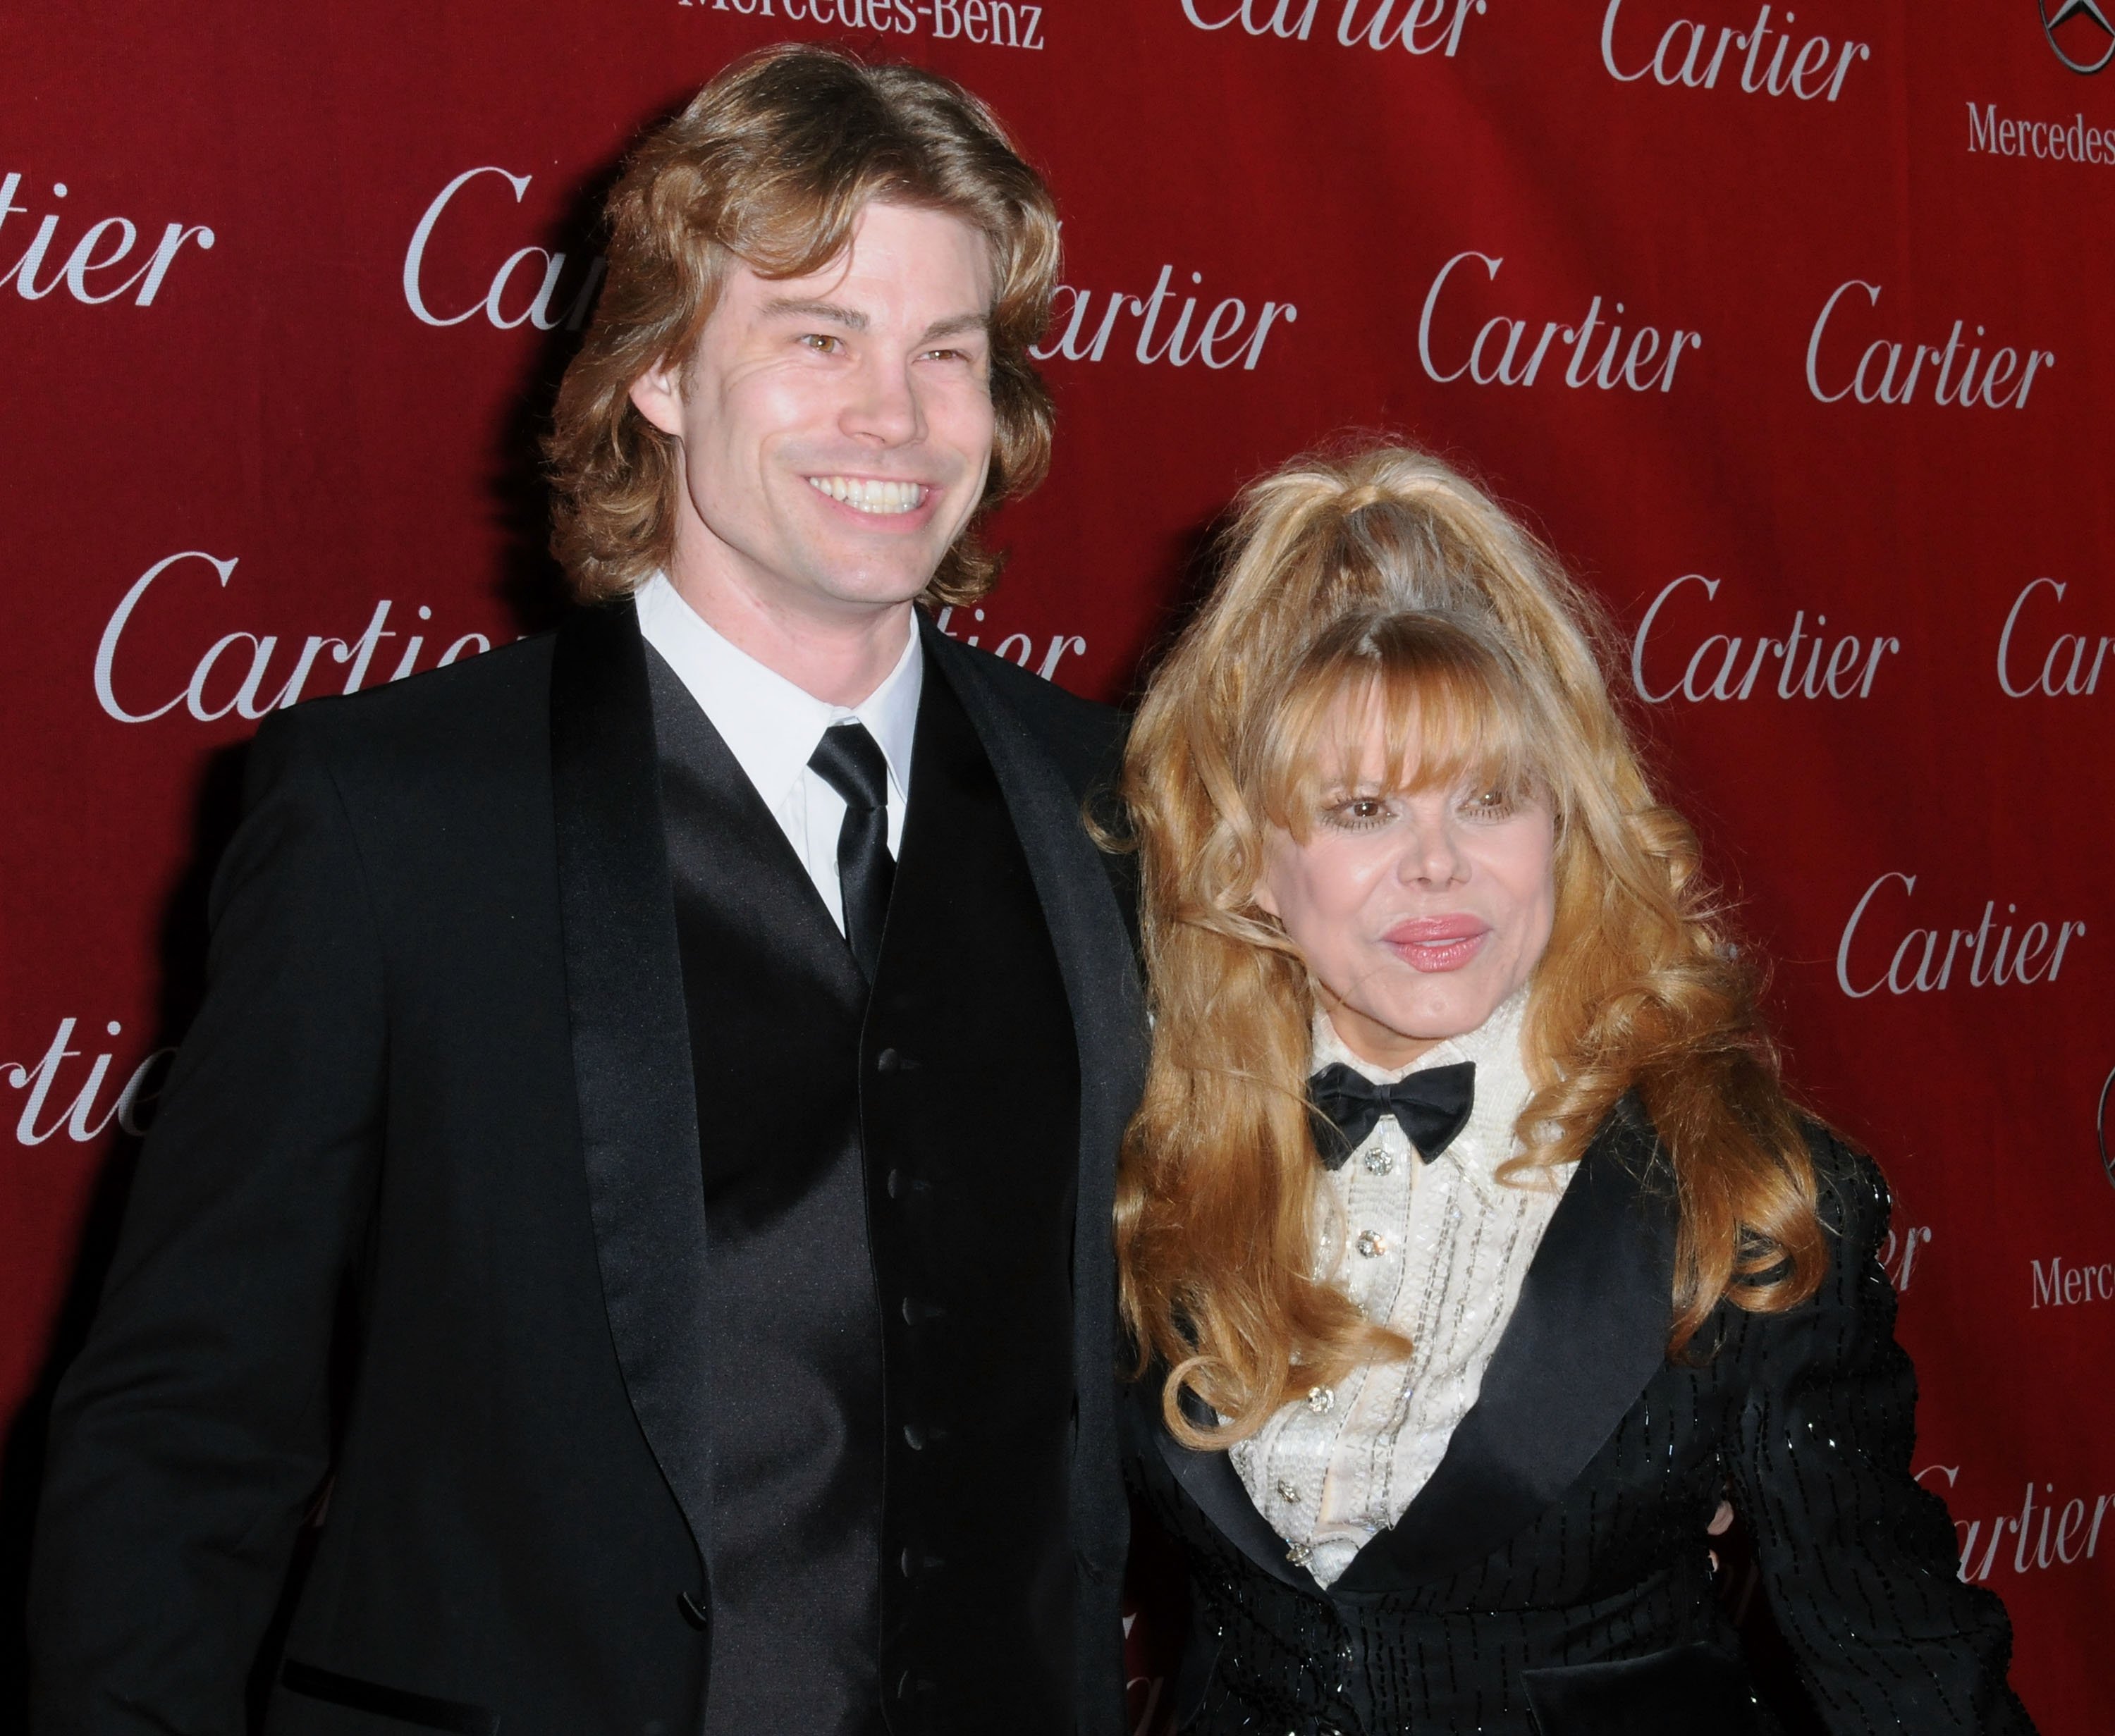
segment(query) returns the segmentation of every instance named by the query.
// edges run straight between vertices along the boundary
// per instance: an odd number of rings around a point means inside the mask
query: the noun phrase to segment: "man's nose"
[[[870,360],[855,374],[852,393],[842,412],[841,425],[846,434],[888,447],[916,442],[924,433],[924,418],[909,368],[903,364],[878,360]]]

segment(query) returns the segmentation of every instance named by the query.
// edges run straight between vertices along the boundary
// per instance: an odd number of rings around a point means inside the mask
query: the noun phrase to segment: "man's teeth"
[[[813,477],[807,479],[812,487],[837,501],[865,512],[883,515],[902,514],[915,510],[924,498],[925,488],[918,483],[837,477]]]

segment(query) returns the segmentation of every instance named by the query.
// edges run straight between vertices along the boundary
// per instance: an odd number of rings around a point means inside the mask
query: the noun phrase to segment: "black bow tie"
[[[1336,1170],[1365,1142],[1383,1115],[1392,1115],[1425,1162],[1434,1161],[1459,1134],[1470,1115],[1474,1097],[1475,1063],[1462,1062],[1413,1073],[1395,1083],[1378,1085],[1348,1065],[1335,1063],[1314,1074],[1309,1082],[1310,1116],[1319,1153],[1326,1168]]]

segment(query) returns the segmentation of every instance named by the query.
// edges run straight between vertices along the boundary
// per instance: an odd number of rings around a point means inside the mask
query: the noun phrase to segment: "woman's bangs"
[[[1261,805],[1272,822],[1304,839],[1311,816],[1345,794],[1393,795],[1472,786],[1530,795],[1546,782],[1533,739],[1533,703],[1504,666],[1468,635],[1450,626],[1439,634],[1374,633],[1359,649],[1304,671],[1279,711],[1269,745]]]

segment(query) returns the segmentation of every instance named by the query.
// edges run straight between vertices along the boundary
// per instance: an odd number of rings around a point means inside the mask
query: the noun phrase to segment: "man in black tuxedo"
[[[517,1736],[1117,1731],[1122,1716],[1118,1593],[1126,1528],[1116,1444],[1111,1202],[1117,1145],[1141,1077],[1143,1017],[1121,899],[1080,818],[1117,749],[1117,717],[942,634],[913,602],[969,602],[996,573],[972,533],[984,511],[1040,478],[1049,410],[1026,360],[1056,279],[1056,222],[1047,193],[975,98],[924,73],[782,49],[734,66],[641,146],[612,198],[609,270],[596,323],[564,384],[551,447],[560,553],[590,607],[554,634],[399,685],[277,716],[257,735],[246,818],[215,882],[211,984],[147,1147],[97,1323],[57,1401],[31,1597],[40,1733],[240,1732],[254,1679],[272,1736],[429,1729]],[[318,1521],[313,1565],[289,1586],[298,1536]],[[284,1657],[259,1659],[279,1613]]]

